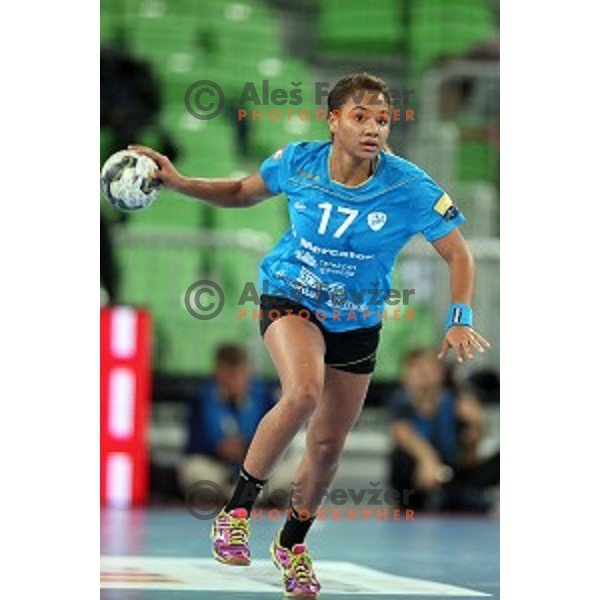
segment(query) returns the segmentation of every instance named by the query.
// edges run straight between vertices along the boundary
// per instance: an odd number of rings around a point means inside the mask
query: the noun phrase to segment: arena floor
[[[314,524],[309,537],[311,552],[323,588],[320,598],[324,600],[340,600],[352,596],[382,600],[387,599],[451,598],[460,599],[478,597],[499,598],[499,520],[494,518],[416,515],[413,521],[374,520],[342,521],[325,520]],[[210,521],[194,519],[183,507],[163,509],[131,510],[104,509],[101,514],[101,600],[118,600],[267,599],[282,597],[279,574],[269,560],[268,547],[281,522],[265,519],[252,521],[252,540],[253,564],[249,567],[228,567],[217,563],[211,557],[209,534]]]

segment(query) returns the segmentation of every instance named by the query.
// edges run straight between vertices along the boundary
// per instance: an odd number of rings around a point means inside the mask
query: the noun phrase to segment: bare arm
[[[448,264],[450,272],[450,282],[452,303],[462,303],[470,305],[472,301],[475,277],[475,264],[469,248],[461,233],[458,229],[455,229],[447,235],[437,240],[432,244],[436,250]]]
[[[247,208],[273,196],[266,186],[259,173],[256,172],[241,180],[231,179],[208,179],[180,177],[176,184],[172,186],[172,189],[190,197],[205,201],[216,206],[226,208]]]
[[[471,305],[475,278],[475,264],[471,253],[459,229],[455,229],[447,235],[433,242],[433,246],[446,262],[450,271],[450,282],[452,303],[458,303]],[[485,348],[490,346],[489,342],[470,327],[464,326],[453,326],[447,331],[441,346],[439,357],[443,358],[450,347],[454,348],[458,361],[462,363],[464,358],[473,359],[472,348],[476,349],[481,353],[485,352]]]
[[[269,191],[258,171],[241,180],[235,179],[214,179],[192,178],[182,176],[175,168],[167,157],[149,148],[132,144],[129,149],[152,158],[157,164],[159,168],[153,175],[155,179],[160,179],[165,186],[190,197],[205,201],[215,206],[227,208],[244,208],[252,206],[274,195]]]

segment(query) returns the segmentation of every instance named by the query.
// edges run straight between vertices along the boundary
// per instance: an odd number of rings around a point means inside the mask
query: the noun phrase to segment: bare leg
[[[265,333],[264,340],[278,373],[282,388],[282,395],[279,401],[261,420],[249,448],[243,465],[246,471],[259,479],[268,479],[274,469],[277,462],[302,426],[314,411],[321,398],[323,391],[325,367],[324,363],[325,345],[322,334],[316,325],[295,315],[288,315],[272,323]]]
[[[330,485],[335,477],[339,461],[347,436],[361,413],[371,376],[364,374],[353,374],[326,366],[325,386],[322,399],[309,420],[305,452],[293,482],[299,484],[299,495],[302,501],[293,507],[298,511],[304,509],[313,514],[319,506],[323,493]]]

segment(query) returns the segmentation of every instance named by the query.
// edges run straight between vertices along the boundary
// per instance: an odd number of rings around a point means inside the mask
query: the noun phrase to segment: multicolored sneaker
[[[280,545],[280,532],[270,548],[271,556],[276,567],[282,571],[283,577],[284,595],[288,597],[300,598],[304,600],[312,600],[317,598],[321,586],[316,577],[312,567],[312,561],[308,553],[306,544],[296,544],[291,551]]]
[[[243,508],[236,508],[228,513],[223,510],[217,517],[212,526],[211,533],[211,539],[213,543],[213,555],[215,559],[224,564],[242,566],[249,565],[251,561],[250,557],[249,542],[249,523],[247,510]]]

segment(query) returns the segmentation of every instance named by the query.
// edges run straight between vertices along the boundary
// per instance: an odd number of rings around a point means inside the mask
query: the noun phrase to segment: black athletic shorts
[[[352,373],[365,374],[372,373],[375,367],[377,349],[379,342],[381,323],[373,327],[357,329],[345,332],[331,332],[326,330],[320,320],[307,308],[301,304],[290,299],[279,296],[261,295],[261,305],[260,332],[263,337],[270,323],[281,317],[290,314],[296,314],[318,326],[324,337],[326,349],[325,362],[328,366]]]

